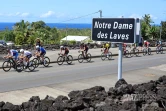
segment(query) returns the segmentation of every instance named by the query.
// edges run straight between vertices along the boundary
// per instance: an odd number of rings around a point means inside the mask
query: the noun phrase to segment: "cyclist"
[[[11,49],[12,50],[7,49],[8,54],[6,54],[8,55],[3,57],[6,58],[13,58],[13,56],[15,61],[19,59],[18,58],[19,55],[17,50]]]
[[[144,42],[144,46],[147,48],[149,48],[150,43],[149,42],[145,40]]]
[[[104,43],[102,51],[103,50],[104,50],[104,54],[107,54],[107,58],[108,57],[108,53],[109,49],[110,48],[109,43]]]
[[[126,50],[127,44],[123,43],[122,46],[123,44],[123,48],[124,56],[126,54]]]
[[[69,49],[66,47],[62,46],[60,47],[61,51],[60,53],[64,56],[67,56],[69,53]],[[64,49],[64,54],[62,54],[62,53]]]
[[[84,46],[84,49],[86,57],[87,59],[87,55],[89,48],[86,43]],[[85,56],[84,55],[84,57],[85,57]]]
[[[25,60],[26,64],[26,69],[29,65],[29,61],[32,56],[32,53],[30,51],[22,49],[20,49],[20,52],[21,54],[19,58]]]
[[[42,58],[42,63],[44,61],[44,57],[46,53],[46,51],[43,47],[37,46],[36,47],[36,51],[37,49],[36,54],[36,55]]]
[[[162,44],[161,40],[160,40],[156,42],[156,46],[159,48]]]

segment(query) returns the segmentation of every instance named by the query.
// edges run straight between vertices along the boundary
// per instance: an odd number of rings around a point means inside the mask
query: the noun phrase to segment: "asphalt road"
[[[94,59],[93,58],[91,63],[83,62],[85,63],[78,63],[78,61],[74,61],[72,65],[68,65],[65,63],[64,65],[60,66],[56,64],[50,64],[50,67],[46,68],[42,67],[44,66],[40,66],[33,72],[28,72],[28,70],[24,72],[19,73],[12,70],[11,71],[6,73],[1,68],[0,71],[0,92],[12,91],[15,90],[29,88],[40,86],[44,86],[51,85],[59,83],[63,83],[71,81],[84,79],[94,77],[105,75],[114,74],[118,72],[118,58],[113,56],[113,60],[109,61],[108,60],[102,61],[100,58]],[[152,55],[148,56],[143,56],[141,57],[123,58],[123,72],[133,70],[146,68],[159,65],[164,64],[166,63],[166,58],[165,54],[158,54],[152,53]]]

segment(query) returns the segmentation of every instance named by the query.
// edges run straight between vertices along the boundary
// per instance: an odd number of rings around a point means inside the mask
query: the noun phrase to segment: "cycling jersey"
[[[41,53],[46,53],[46,51],[43,47],[39,47],[41,48],[39,49]]]
[[[28,51],[24,51],[24,56],[28,58],[31,58],[32,57],[32,53]]]
[[[10,50],[11,57],[12,56],[16,58],[14,58],[16,61],[19,55],[17,50]]]
[[[63,49],[66,51],[63,53],[67,55],[69,52],[68,48]]]
[[[109,44],[107,44],[106,43],[105,48],[109,48]]]

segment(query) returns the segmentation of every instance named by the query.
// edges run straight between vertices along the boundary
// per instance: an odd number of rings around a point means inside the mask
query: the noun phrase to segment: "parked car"
[[[15,44],[11,41],[10,41],[6,43],[8,46],[14,46]]]
[[[7,46],[6,42],[4,40],[0,40],[0,45]]]

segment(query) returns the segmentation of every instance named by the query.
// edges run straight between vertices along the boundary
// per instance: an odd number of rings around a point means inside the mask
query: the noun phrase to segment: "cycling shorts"
[[[65,50],[65,55],[68,55],[69,51],[68,49],[66,52]]]
[[[47,53],[45,52],[43,52],[39,55],[42,56],[43,56]]]
[[[30,54],[25,56],[29,59],[32,57],[32,54]]]

